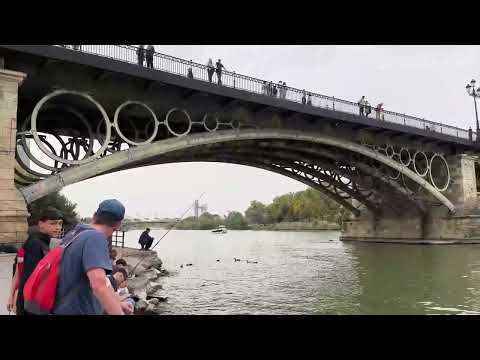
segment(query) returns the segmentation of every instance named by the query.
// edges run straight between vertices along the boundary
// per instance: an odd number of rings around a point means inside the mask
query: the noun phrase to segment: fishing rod
[[[176,225],[182,221],[184,216],[188,213],[195,204],[195,201],[181,216],[174,224],[155,244],[151,249],[152,251],[156,246]],[[145,256],[137,262],[137,263],[130,273],[130,275],[133,274],[138,265],[145,259],[147,254],[145,254]],[[205,193],[206,192],[203,192],[198,199],[199,200],[202,198]]]

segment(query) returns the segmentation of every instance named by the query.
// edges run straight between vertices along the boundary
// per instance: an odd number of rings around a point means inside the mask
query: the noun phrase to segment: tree
[[[246,222],[242,213],[234,211],[230,211],[226,217],[225,222],[225,226],[229,229],[240,230],[249,228]]]
[[[245,217],[248,223],[253,224],[265,224],[267,221],[268,216],[267,212],[267,208],[263,203],[253,200],[255,201],[251,201],[249,208],[245,211]]]
[[[29,211],[31,215],[29,219],[29,225],[33,225],[37,223],[39,215],[41,211],[49,207],[57,209],[63,216],[64,223],[63,228],[67,231],[74,227],[78,222],[78,215],[76,211],[75,211],[77,204],[70,201],[63,195],[57,192],[48,195],[33,202],[29,206]]]

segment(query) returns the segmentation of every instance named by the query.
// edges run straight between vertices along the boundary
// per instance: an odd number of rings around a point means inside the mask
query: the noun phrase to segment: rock
[[[162,266],[163,263],[161,259],[157,257],[156,257],[152,260],[151,265],[154,269],[161,270]]]
[[[149,282],[147,287],[146,290],[147,294],[149,295],[155,293],[157,290],[162,289],[162,285],[158,283],[154,282]]]
[[[138,276],[134,278],[128,280],[128,284],[127,286],[129,291],[133,293],[138,290],[145,289],[146,289],[147,285],[148,285],[149,281],[148,279],[142,276]]]
[[[156,269],[152,269],[154,268],[147,270],[139,276],[146,278],[150,281],[154,281],[155,280],[160,276],[161,272]]]
[[[149,312],[154,313],[156,309],[156,306],[152,304],[148,304],[147,309],[146,307],[145,312]]]
[[[141,299],[135,303],[135,311],[143,311],[147,310],[147,309],[150,304],[145,300]]]
[[[160,302],[158,298],[151,298],[151,299],[147,301],[150,304],[155,306],[159,304],[159,302]]]

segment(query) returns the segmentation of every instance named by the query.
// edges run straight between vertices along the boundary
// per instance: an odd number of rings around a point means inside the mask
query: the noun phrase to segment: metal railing
[[[112,234],[112,246],[124,248],[125,246],[124,242],[125,238],[125,231],[114,231],[116,232]]]
[[[416,117],[385,110],[378,113],[372,105],[372,118],[387,122],[452,136],[465,139],[476,140],[476,133],[468,130],[423,119]],[[281,89],[275,97],[287,101],[303,103],[302,98],[311,95],[311,103],[304,106],[312,106],[352,114],[360,115],[360,107],[358,103],[327,96],[286,86],[284,87],[272,82],[277,87],[277,91]],[[188,76],[188,71],[190,67],[193,74],[193,79],[208,82],[218,82],[218,76],[215,70],[209,78],[208,66],[157,52],[153,56],[153,69],[162,71],[182,76]],[[61,45],[55,45],[70,48],[72,51],[79,51],[138,65],[137,48],[130,45],[78,45],[77,50],[73,50],[73,46]],[[270,97],[265,88],[267,81],[224,70],[221,73],[221,85]],[[145,60],[142,66],[146,66]]]

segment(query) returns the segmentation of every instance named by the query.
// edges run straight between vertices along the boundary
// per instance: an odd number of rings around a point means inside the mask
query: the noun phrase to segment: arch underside
[[[267,130],[257,130],[251,131],[247,130],[197,134],[159,141],[149,144],[131,148],[111,154],[112,150],[104,153],[104,157],[82,165],[66,166],[51,176],[32,185],[27,184],[36,178],[25,171],[24,167],[16,165],[17,183],[26,187],[22,191],[28,202],[45,195],[47,191],[55,191],[66,185],[73,183],[67,178],[67,174],[74,173],[74,182],[113,172],[144,166],[178,162],[221,162],[251,166],[271,171],[292,178],[320,191],[346,208],[356,215],[365,209],[374,213],[385,212],[397,214],[414,209],[421,213],[425,213],[426,205],[435,202],[442,204],[442,195],[434,194],[417,175],[403,170],[402,174],[418,185],[416,191],[406,188],[392,173],[400,171],[376,153],[368,153],[369,149],[364,149],[360,152],[351,144],[336,146],[335,141],[322,141],[322,134],[303,134],[297,131]],[[160,149],[163,142],[167,149]]]

